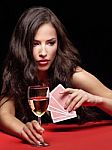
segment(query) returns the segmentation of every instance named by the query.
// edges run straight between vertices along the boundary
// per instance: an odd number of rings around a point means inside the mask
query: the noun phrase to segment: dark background
[[[112,22],[111,24],[112,16],[112,11],[111,4],[107,2],[109,1],[103,2],[93,2],[91,1],[86,3],[86,1],[82,2],[80,1],[76,2],[75,0],[13,0],[15,1],[7,0],[1,0],[0,3],[0,89],[2,85],[2,65],[5,58],[8,50],[8,46],[12,32],[18,19],[23,11],[31,6],[38,5],[49,7],[58,17],[65,26],[69,34],[69,36],[71,40],[79,51],[82,59],[82,63],[85,69],[94,75],[107,86],[112,89],[112,65],[111,67],[112,61],[111,53],[112,45]]]

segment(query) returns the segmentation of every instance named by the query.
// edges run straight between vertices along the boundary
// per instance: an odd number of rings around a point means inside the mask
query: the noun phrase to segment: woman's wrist
[[[96,99],[95,104],[96,105],[94,106],[99,107],[104,103],[104,98],[99,96],[95,96],[95,101]]]

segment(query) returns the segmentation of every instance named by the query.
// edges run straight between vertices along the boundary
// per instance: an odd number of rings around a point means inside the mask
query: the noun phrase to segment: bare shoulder
[[[77,67],[76,70],[77,71],[73,74],[73,78],[71,79],[73,79],[73,83],[76,84],[77,82],[77,84],[83,81],[88,81],[88,79],[91,80],[98,80],[96,77],[82,68],[81,67]]]
[[[105,96],[106,95],[109,93],[109,94],[111,93],[112,95],[112,91],[108,88],[97,78],[92,74],[80,67],[77,67],[76,72],[73,74],[72,79],[72,83],[73,87],[77,88],[82,89],[93,94],[100,95],[102,95],[103,92]]]

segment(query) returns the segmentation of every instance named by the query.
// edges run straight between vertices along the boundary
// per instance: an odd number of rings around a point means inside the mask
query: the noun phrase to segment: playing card
[[[54,107],[55,109],[59,109],[58,110],[63,112],[64,108],[58,103],[54,97],[50,94],[49,105],[48,106],[48,110],[50,110],[50,107]]]
[[[69,96],[68,94],[64,95],[59,93],[65,88],[60,84],[52,90],[50,94],[50,98],[48,108],[47,110],[51,111],[51,116],[53,120],[54,123],[57,122],[73,118],[77,116],[76,112],[75,111],[69,112],[68,111],[64,109],[64,106],[66,101],[69,97]]]
[[[71,114],[74,115],[72,114],[76,115],[75,111],[69,112],[67,111],[69,110],[65,110],[63,106],[61,106],[53,96],[50,96],[50,101],[49,102],[48,109],[47,110],[51,111],[55,111],[56,113],[56,111],[60,113],[66,115]]]
[[[62,109],[62,110],[66,110],[64,108],[65,103],[69,98],[69,94],[64,94],[64,95],[59,93],[63,90],[64,90],[64,88],[60,83],[55,89],[54,87],[54,91],[53,89],[50,94],[51,94],[51,98],[52,96],[58,103]]]
[[[67,115],[69,116],[62,114],[57,113],[59,112],[52,112],[51,110],[51,116],[53,120],[53,124],[54,123],[66,120],[73,118],[74,118],[74,115]]]
[[[65,96],[63,97],[63,95],[59,93],[65,88],[60,84],[51,91],[50,96],[51,97],[51,100],[53,98],[52,106],[54,103],[53,102],[56,101],[58,103],[59,106],[57,106],[61,108],[62,110],[66,110],[64,109],[64,104],[65,104],[66,100],[68,97],[67,95],[66,97]],[[64,98],[65,97],[65,99]],[[62,99],[63,98],[63,99]]]
[[[67,113],[65,111],[61,111],[61,110],[54,107],[53,106],[49,106],[47,110],[50,111],[57,112],[63,114]]]

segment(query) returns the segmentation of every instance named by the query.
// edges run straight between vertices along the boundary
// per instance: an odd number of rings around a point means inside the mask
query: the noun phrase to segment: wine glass
[[[49,88],[48,86],[44,87],[46,86],[29,86],[28,89],[28,102],[30,106],[30,109],[31,107],[33,113],[38,117],[38,121],[41,126],[41,116],[45,114],[44,113],[48,110],[47,109],[49,102]],[[44,142],[45,143],[41,143],[40,141],[39,146],[48,146],[48,144]]]

